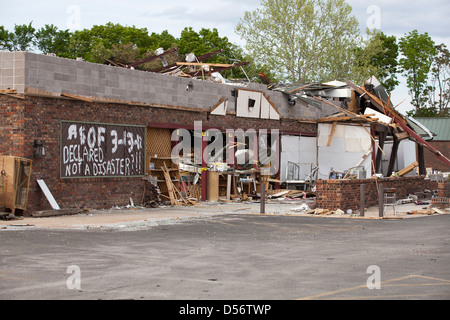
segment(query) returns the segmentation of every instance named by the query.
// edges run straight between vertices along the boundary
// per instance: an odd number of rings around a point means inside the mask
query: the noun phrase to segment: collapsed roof
[[[421,148],[425,147],[438,157],[441,162],[450,167],[450,160],[426,141],[433,140],[433,133],[417,120],[411,117],[405,117],[396,111],[391,99],[391,96],[382,85],[375,77],[372,77],[360,87],[348,80],[344,82],[336,81],[321,83],[312,83],[297,85],[271,85],[272,90],[276,91],[280,91],[290,96],[292,101],[296,99],[301,99],[319,107],[321,102],[336,108],[336,113],[327,117],[319,119],[318,122],[343,123],[351,123],[370,124],[374,132],[373,136],[378,135],[380,144],[378,146],[381,152],[386,135],[392,136],[396,145],[402,140],[407,138],[417,143]],[[396,155],[396,150],[391,157],[391,162],[393,165]],[[377,156],[380,160],[377,160],[377,171],[381,157]],[[425,171],[423,167],[421,171]]]
[[[269,78],[260,71],[259,76],[262,82],[267,85],[270,90],[282,92],[289,95],[289,104],[294,107],[297,99],[321,110],[322,102],[337,109],[337,113],[317,121],[320,122],[339,122],[366,123],[374,126],[375,134],[379,133],[379,139],[385,140],[386,133],[392,136],[396,143],[406,138],[416,142],[420,147],[424,147],[430,150],[446,165],[450,167],[450,160],[426,141],[433,139],[433,134],[416,119],[405,117],[396,111],[391,100],[391,96],[377,79],[373,76],[360,87],[348,80],[344,82],[339,81],[319,82],[296,85],[288,84],[272,84]],[[197,57],[193,53],[186,55],[185,61],[178,61],[169,65],[165,57],[178,51],[178,47],[165,51],[161,48],[155,51],[155,55],[133,62],[128,62],[112,57],[106,60],[105,64],[126,68],[191,78],[199,77],[221,83],[229,82],[221,76],[219,72],[249,64],[249,62],[235,62],[231,64],[219,64],[204,62],[217,54],[223,52],[223,48]],[[159,59],[162,65],[152,69],[145,69],[143,64]],[[378,147],[382,152],[382,147]]]

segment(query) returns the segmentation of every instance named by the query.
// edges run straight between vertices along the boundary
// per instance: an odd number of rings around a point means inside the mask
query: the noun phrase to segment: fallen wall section
[[[437,190],[437,182],[426,179],[424,176],[414,176],[410,177],[398,177],[379,179],[366,179],[354,180],[344,179],[316,180],[316,207],[333,210],[340,209],[345,211],[349,209],[355,210],[359,210],[360,206],[360,188],[361,184],[365,184],[365,207],[374,206],[378,205],[378,193],[377,189],[378,185],[382,183],[384,188],[396,188],[396,195],[397,199],[402,199],[407,198],[409,194],[414,194],[417,192],[422,192],[426,189],[431,190]]]

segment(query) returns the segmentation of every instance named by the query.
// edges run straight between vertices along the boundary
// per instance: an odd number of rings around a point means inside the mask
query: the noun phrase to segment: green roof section
[[[446,117],[436,117],[432,118],[422,117],[416,117],[418,118],[413,118],[422,124],[427,128],[433,133],[436,135],[433,140],[434,141],[450,141],[450,118]]]

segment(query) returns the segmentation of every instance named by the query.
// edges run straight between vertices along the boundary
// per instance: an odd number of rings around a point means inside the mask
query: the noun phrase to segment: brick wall
[[[345,211],[349,209],[355,210],[359,210],[360,206],[360,185],[365,183],[365,207],[376,205],[378,204],[378,196],[377,185],[382,183],[384,188],[396,188],[396,193],[397,199],[405,198],[410,194],[417,192],[422,192],[426,189],[433,190],[437,190],[437,183],[426,179],[422,176],[413,176],[409,177],[385,178],[381,180],[370,179],[352,180],[318,180],[316,184],[316,207],[328,209],[340,209]]]
[[[23,142],[24,136],[23,137],[24,129],[24,107],[18,100],[14,99],[9,99],[10,101],[5,104],[0,104],[0,125],[1,133],[0,154],[6,154],[13,152],[18,155],[23,155],[24,153],[23,147],[24,141]]]
[[[438,157],[428,149],[424,147],[424,152],[425,164],[426,168],[431,168],[436,169],[442,172],[448,172],[450,171],[450,167],[445,165],[444,163],[440,161]],[[450,141],[429,141],[430,144],[448,158],[450,158]]]
[[[35,180],[43,178],[61,208],[107,208],[117,205],[127,205],[131,196],[136,204],[140,203],[144,186],[141,178],[90,178],[60,179],[60,139],[61,121],[98,122],[116,124],[143,125],[147,126],[152,123],[193,126],[195,121],[203,120],[203,126],[221,129],[275,129],[305,133],[313,135],[317,133],[315,124],[288,120],[270,120],[238,118],[232,115],[222,116],[213,116],[206,112],[196,112],[110,103],[92,103],[68,99],[32,96],[26,95],[24,100],[2,95],[0,99],[0,154],[18,156],[33,159],[33,165],[27,214],[34,211],[52,209]],[[33,143],[35,139],[43,143],[46,149],[46,155],[42,158],[35,158]]]

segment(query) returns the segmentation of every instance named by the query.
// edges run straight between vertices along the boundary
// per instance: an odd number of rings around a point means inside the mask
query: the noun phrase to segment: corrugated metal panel
[[[422,117],[418,118],[414,118],[421,123],[436,135],[433,140],[436,141],[450,141],[450,118],[425,118]]]

